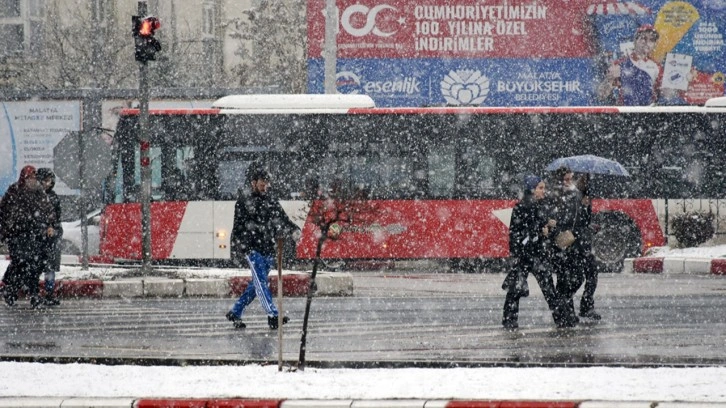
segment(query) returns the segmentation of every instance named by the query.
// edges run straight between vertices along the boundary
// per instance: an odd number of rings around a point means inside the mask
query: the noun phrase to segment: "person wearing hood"
[[[36,177],[36,171],[35,167],[28,165],[21,170],[19,180],[10,186],[0,202],[0,220],[3,239],[7,241],[11,262],[7,269],[3,278],[5,285],[3,292],[3,297],[6,303],[10,306],[14,305],[18,298],[18,292],[24,285],[30,297],[30,305],[35,308],[40,305],[41,301],[38,296],[38,277],[42,270],[41,261],[43,253],[45,239],[54,235],[55,231],[52,225],[55,221],[51,204]]]
[[[546,192],[545,182],[539,176],[529,175],[524,178],[524,196],[513,209],[510,222],[509,239],[510,255],[514,262],[512,269],[505,279],[502,288],[507,291],[503,311],[503,319],[502,324],[505,329],[513,330],[518,328],[519,303],[521,297],[527,297],[529,293],[527,282],[527,277],[530,272],[534,275],[541,289],[549,308],[554,311],[557,307],[557,298],[548,259],[551,232],[556,226],[555,221],[548,219],[543,205]]]
[[[53,211],[52,217],[54,221],[52,226],[55,231],[54,235],[47,237],[44,243],[44,255],[42,265],[44,269],[45,297],[43,301],[46,306],[55,306],[61,303],[55,295],[55,276],[57,271],[59,273],[61,257],[60,244],[63,233],[61,218],[61,205],[60,200],[57,194],[54,190],[55,182],[55,174],[50,168],[39,168],[37,171],[37,179],[43,187],[50,203]]]

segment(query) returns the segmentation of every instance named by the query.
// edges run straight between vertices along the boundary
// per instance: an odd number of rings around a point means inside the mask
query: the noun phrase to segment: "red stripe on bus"
[[[106,207],[103,217],[104,238],[100,242],[100,253],[107,257],[123,259],[141,259],[142,248],[141,227],[141,205],[136,203],[110,205]],[[187,206],[187,202],[160,202],[151,204],[152,259],[169,259]]]
[[[641,199],[598,199],[592,201],[593,213],[606,211],[613,212],[620,212],[625,214],[634,221],[641,234],[642,246],[642,250],[655,246],[662,246],[666,244],[666,238],[660,226],[656,212],[651,200]]]
[[[388,201],[369,201],[372,216],[366,218],[364,210],[362,217],[351,225],[343,225],[339,238],[328,240],[323,249],[322,257],[336,259],[385,259],[406,258],[415,259],[438,258],[500,258],[508,256],[508,227],[494,215],[493,211],[511,209],[517,201],[510,200],[392,200]],[[313,223],[313,209],[305,224],[297,252],[299,258],[310,259],[315,257],[318,229]]]
[[[433,107],[431,108],[357,108],[349,109],[347,113],[354,114],[390,114],[407,115],[430,114],[574,114],[615,114],[621,111],[616,107],[523,107],[519,108],[503,107]]]
[[[193,109],[153,109],[149,110],[149,115],[170,115],[168,116],[177,115],[215,115],[220,113],[220,109],[206,108],[195,108]],[[120,116],[136,116],[140,114],[140,109],[132,108],[120,110]]]

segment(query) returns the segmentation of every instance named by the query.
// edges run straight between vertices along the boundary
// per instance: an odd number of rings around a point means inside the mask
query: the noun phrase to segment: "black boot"
[[[240,329],[246,327],[246,324],[242,321],[240,317],[234,315],[232,311],[229,311],[225,316],[227,319],[233,323],[234,328]]]
[[[579,320],[574,311],[574,309],[569,302],[566,301],[561,303],[553,313],[554,320],[558,328],[571,328],[576,327]]]
[[[37,308],[42,304],[42,300],[36,295],[30,297],[30,304],[31,308]]]
[[[51,294],[47,294],[45,298],[43,298],[43,304],[47,306],[56,306],[60,305],[60,300],[56,297]]]
[[[519,304],[520,296],[514,291],[509,291],[506,296],[503,311],[503,317],[502,324],[505,329],[509,330],[513,330],[518,328],[518,318]]]
[[[17,291],[9,288],[6,285],[3,290],[3,298],[6,304],[11,307],[14,306],[17,300]]]
[[[278,327],[279,321],[278,316],[268,316],[268,326],[272,329],[277,329]],[[288,323],[289,322],[289,318],[287,316],[283,316],[282,321],[283,325]]]

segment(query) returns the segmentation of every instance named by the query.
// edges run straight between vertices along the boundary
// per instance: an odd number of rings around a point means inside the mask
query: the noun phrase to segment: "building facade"
[[[133,88],[137,86],[137,72],[133,54],[133,40],[131,34],[131,16],[137,14],[138,2],[130,0],[0,0],[0,88],[12,89],[115,88]],[[252,83],[257,79],[254,75],[242,75],[241,65],[249,68],[251,60],[255,60],[257,50],[264,50],[264,45],[256,44],[255,33],[260,31],[256,24],[264,14],[272,8],[265,0],[147,0],[148,15],[157,16],[163,25],[156,35],[163,47],[155,62],[150,63],[151,85],[161,87],[227,87],[269,85]],[[304,30],[304,2],[289,2],[289,7],[299,9],[303,16],[299,23]],[[304,49],[294,50],[302,63],[304,77]],[[275,28],[270,26],[268,35],[274,36]],[[291,44],[305,44],[302,37],[299,42],[286,41]],[[289,88],[288,84],[280,84],[284,88]]]

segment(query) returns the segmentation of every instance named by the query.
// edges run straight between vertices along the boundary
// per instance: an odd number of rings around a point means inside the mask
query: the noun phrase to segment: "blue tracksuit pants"
[[[278,316],[278,311],[274,305],[268,283],[268,274],[274,263],[273,256],[264,256],[253,250],[246,258],[250,266],[252,278],[252,282],[248,284],[245,290],[233,306],[231,310],[235,316],[241,317],[244,310],[256,297],[259,297],[262,306],[268,316]]]

